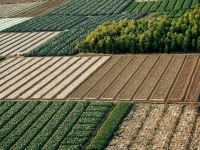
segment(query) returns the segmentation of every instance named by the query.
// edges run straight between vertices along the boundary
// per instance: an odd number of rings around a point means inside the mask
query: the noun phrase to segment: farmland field
[[[127,56],[90,56],[68,57],[53,57],[37,58],[33,57],[25,58],[11,58],[2,62],[0,71],[1,75],[0,82],[1,86],[0,95],[0,99],[72,99],[113,100],[122,101],[153,102],[163,103],[166,102],[172,103],[181,102],[197,102],[200,87],[199,83],[200,67],[200,55],[137,55]]]
[[[20,97],[23,99],[29,98],[33,99],[37,99],[41,97],[44,99],[54,98],[59,99],[63,99],[76,88],[93,73],[103,65],[109,58],[109,56],[100,57],[99,55],[95,57],[71,57],[73,58],[67,57],[44,57],[46,58],[39,57],[33,58],[35,57],[25,58],[11,58],[1,63],[1,68],[0,70],[1,74],[1,78],[0,82],[1,86],[0,93],[0,99],[8,98],[9,99],[13,99],[13,97]]]
[[[50,12],[49,14],[54,14],[77,15],[81,15],[85,16],[92,15],[107,15],[118,14],[122,13],[125,9],[132,1],[130,0],[92,0],[75,0],[73,1],[69,1],[71,2],[67,3],[61,7]]]
[[[44,43],[49,39],[57,35],[60,32],[27,32],[25,33],[0,33],[0,43],[1,41],[0,50],[0,55],[5,56],[11,56],[15,55],[19,53],[25,53],[30,51],[36,47]]]
[[[33,2],[23,3],[10,4],[6,4],[0,5],[0,17],[9,17],[16,16],[16,15],[28,10],[43,4],[47,2],[45,1],[41,1],[37,2]]]
[[[163,1],[159,1],[141,2],[135,2],[133,1],[126,9],[127,12],[134,13],[142,13],[146,12],[150,13],[157,12],[157,15],[153,16],[156,17],[161,15],[165,15],[171,18],[174,18],[182,16],[185,13],[183,12],[187,12],[196,7],[197,7],[198,3],[197,0],[165,0]],[[177,15],[175,14],[178,13]]]
[[[0,19],[0,31],[6,30],[5,29],[15,25],[23,22],[32,18],[28,17],[24,17],[22,18],[4,18]]]
[[[85,148],[86,146],[95,148],[95,145],[93,145],[96,140],[100,142],[98,146],[105,147],[109,141],[114,132],[125,116],[131,107],[133,105],[126,103],[119,103],[115,104],[108,102],[92,102],[94,103],[86,102],[43,102],[36,101],[32,102],[0,102],[0,128],[0,145],[1,149],[12,149],[10,148],[19,149],[62,149],[69,148],[73,150],[77,150]],[[110,132],[104,133],[108,138],[105,140],[102,139],[101,133],[105,132],[105,127],[110,128]],[[120,110],[120,116],[118,114]],[[110,124],[112,120],[112,125]]]
[[[200,146],[200,104],[200,57],[199,16],[200,9],[196,8],[200,0],[165,0],[136,2],[135,0],[0,0],[0,150],[105,150],[188,150],[198,150]]]
[[[119,130],[116,135],[110,143],[106,150],[111,150],[122,149],[126,150],[131,149],[168,149],[172,150],[183,149],[183,150],[190,149],[198,149],[200,146],[199,137],[199,133],[200,118],[196,107],[186,105],[176,104],[171,104],[167,105],[161,104],[136,104],[134,108],[125,119]]]
[[[88,16],[77,16],[57,15],[47,15],[36,17],[30,20],[12,27],[5,30],[3,31],[6,32],[24,32],[43,31],[62,31],[70,29],[80,29],[84,28],[88,29],[93,28],[101,24],[106,21],[118,20],[127,18],[128,19],[136,19],[141,17],[143,15],[137,15],[131,14],[126,15],[120,14],[121,15],[116,15],[100,16],[96,16],[92,17]]]

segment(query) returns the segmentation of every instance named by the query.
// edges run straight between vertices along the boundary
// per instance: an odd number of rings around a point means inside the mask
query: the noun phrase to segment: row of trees
[[[200,8],[196,8],[191,12],[187,13],[183,16],[177,19],[161,18],[150,20],[142,20],[132,21],[122,20],[118,22],[108,22],[101,25],[95,30],[88,35],[84,40],[78,43],[77,48],[82,52],[110,53],[147,53],[162,52],[160,53],[167,52],[165,53],[174,52],[200,52]]]

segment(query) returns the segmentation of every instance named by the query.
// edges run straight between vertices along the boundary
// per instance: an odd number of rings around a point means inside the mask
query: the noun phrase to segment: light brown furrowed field
[[[200,117],[197,110],[197,107],[192,107],[187,105],[177,104],[136,104],[135,108],[131,111],[122,124],[120,128],[107,148],[107,150],[122,150],[120,149],[127,150],[145,150],[149,149],[160,150],[166,149],[175,150],[187,150],[185,149],[197,150],[200,146],[199,133],[200,135]]]
[[[108,100],[121,101],[144,102],[162,103],[191,102],[198,102],[200,90],[200,55],[128,55],[126,56],[94,56],[64,57],[57,57],[53,58],[49,57],[41,58],[10,58],[1,63],[0,69],[1,75],[0,81],[1,85],[0,96],[1,99],[42,99],[47,100],[52,99],[63,100],[61,99],[94,100]]]

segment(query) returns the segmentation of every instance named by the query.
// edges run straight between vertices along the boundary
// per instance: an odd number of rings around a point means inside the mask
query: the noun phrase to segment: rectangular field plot
[[[200,55],[171,55],[151,55],[150,56],[144,55],[118,56],[114,56],[102,67],[74,91],[68,96],[68,99],[91,99],[95,100],[99,99],[106,100],[116,100],[125,101],[129,100],[143,102],[157,102],[162,103],[166,101],[170,103],[179,102],[197,102],[199,98],[200,90],[200,70],[199,72],[200,64]]]
[[[136,13],[141,12],[139,13],[146,12],[156,12],[161,11],[161,12],[165,11],[186,10],[194,9],[198,4],[197,0],[166,0],[162,1],[158,1],[152,2],[153,1],[147,2],[137,2],[133,1],[126,9],[127,12],[132,12]]]
[[[132,14],[118,14],[116,15],[94,16],[75,16],[69,15],[71,16],[63,15],[47,15],[39,16],[27,21],[12,27],[5,30],[5,32],[24,32],[43,31],[62,31],[70,29],[89,29],[94,28],[103,23],[103,22],[116,20],[117,21],[123,19],[133,20],[141,17],[144,14],[136,14],[138,15]]]
[[[136,149],[140,150],[147,149],[152,149],[154,150],[159,149],[163,150],[166,149],[175,150],[180,149],[184,150],[188,149],[192,150],[197,149],[200,147],[199,135],[200,131],[199,127],[200,125],[200,118],[198,110],[197,111],[198,107],[191,106],[187,105],[177,104],[136,104],[133,110],[131,110],[127,117],[114,137],[111,141],[106,150],[112,150],[121,149],[125,150],[132,149]]]
[[[8,4],[0,5],[0,17],[9,17],[16,16],[16,15],[28,10],[43,4],[47,2],[45,1],[40,1],[38,2],[32,2],[24,3]]]
[[[32,18],[28,17],[24,17],[22,18],[4,18],[0,19],[0,31],[2,31],[8,28],[23,22]]]
[[[77,102],[73,101],[65,102],[43,102],[36,101],[32,102],[0,102],[0,145],[1,149],[10,149],[12,148],[21,150],[22,149],[63,149],[70,148],[74,150],[83,150],[87,145],[95,148],[93,145],[94,142],[99,142],[98,147],[104,148],[112,137],[116,129],[126,115],[129,111],[133,104],[123,103],[119,103],[115,104],[108,102]],[[109,130],[109,133],[104,131]],[[102,135],[106,137],[104,139]]]
[[[69,2],[55,10],[54,10],[49,14],[55,14],[80,15],[106,15],[119,14],[133,1],[129,0],[91,0],[75,0]]]
[[[28,99],[26,98],[35,99],[41,98],[46,99],[53,99],[51,98],[60,99],[64,99],[85,80],[104,64],[110,57],[108,56],[96,56],[92,57],[41,57],[33,58],[35,57],[25,58],[11,58],[1,62],[0,67],[0,71],[1,75],[0,80],[0,99],[16,99],[14,98],[23,99]]]
[[[26,53],[30,51],[48,40],[53,37],[57,35],[60,32],[24,32],[22,33],[0,33],[0,55],[5,56],[11,55],[15,55],[19,53]]]

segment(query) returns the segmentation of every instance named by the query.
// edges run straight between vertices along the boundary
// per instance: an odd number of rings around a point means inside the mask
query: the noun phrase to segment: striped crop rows
[[[0,31],[2,31],[6,29],[7,28],[11,27],[15,25],[23,22],[32,18],[28,18],[24,17],[25,18],[6,18],[0,19]]]
[[[87,15],[85,16],[92,15],[105,15],[120,14],[131,2],[131,0],[93,0],[75,0],[70,2],[69,2],[57,9],[52,11],[50,14],[55,14],[80,15]]]
[[[85,28],[89,29],[93,27],[95,27],[106,21],[118,20],[126,18],[129,19],[136,19],[142,16],[140,15],[118,15],[98,16],[94,17],[84,16],[80,16],[52,15],[46,15],[42,16],[36,17],[28,21],[22,23],[10,28],[6,29],[5,32],[24,32],[43,31],[61,31],[69,29],[78,29]]]
[[[0,5],[0,17],[9,17],[16,16],[16,15],[28,10],[43,4],[47,2],[45,1],[40,1],[38,2],[32,2],[24,3],[8,4]]]
[[[137,13],[140,12],[140,13],[144,12],[148,12],[165,11],[172,11],[183,10],[192,9],[198,6],[198,0],[165,0],[163,1],[159,1],[141,2],[131,2],[133,3],[129,5],[126,10],[129,12]]]
[[[187,105],[176,104],[172,104],[166,105],[162,104],[158,105],[154,104],[138,104],[134,107],[137,109],[132,110],[121,126],[118,132],[109,145],[106,150],[125,149],[168,149],[172,150],[181,149],[198,149],[200,146],[200,142],[198,137],[200,132],[199,128],[200,122],[200,118],[196,107],[192,107]]]
[[[126,112],[130,109],[130,105],[124,106],[126,105],[120,103],[115,105],[111,103],[107,102],[96,103],[84,102],[40,102],[37,101],[33,102],[0,102],[0,145],[1,149],[43,149],[58,149],[69,148],[75,150],[83,149],[86,145],[90,143],[91,139],[95,137],[97,131],[102,129],[100,128],[109,114],[113,109],[113,113],[119,111],[119,106],[122,113]],[[110,115],[107,122],[111,119],[113,119],[113,115]],[[118,124],[117,120],[112,123],[114,124]],[[109,139],[103,144],[107,144],[110,139]],[[120,118],[120,122],[121,122],[123,118]],[[114,130],[109,133],[114,133]]]
[[[133,56],[114,56],[102,67],[80,86],[67,97],[69,99],[91,99],[95,100],[99,99],[106,100],[130,100],[142,102],[161,102],[161,103],[166,101],[171,103],[176,102],[196,102],[199,100],[200,86],[200,59],[199,55],[171,55],[156,55],[148,56],[144,55],[140,56],[137,55]]]
[[[53,98],[60,99],[66,99],[64,98],[75,89],[94,72],[106,62],[110,58],[106,56],[104,57],[71,57],[73,58],[65,57],[58,57],[50,58],[52,57],[38,58],[11,58],[1,63],[0,70],[1,74],[0,81],[1,86],[0,93],[0,99],[12,99],[16,97],[24,99],[29,98],[36,99],[40,98],[47,99]]]
[[[11,55],[15,55],[19,53],[24,53],[28,52],[45,42],[49,39],[57,35],[59,33],[57,32],[27,32],[25,33],[0,33],[0,43],[1,41],[0,50],[0,55],[5,56]]]

